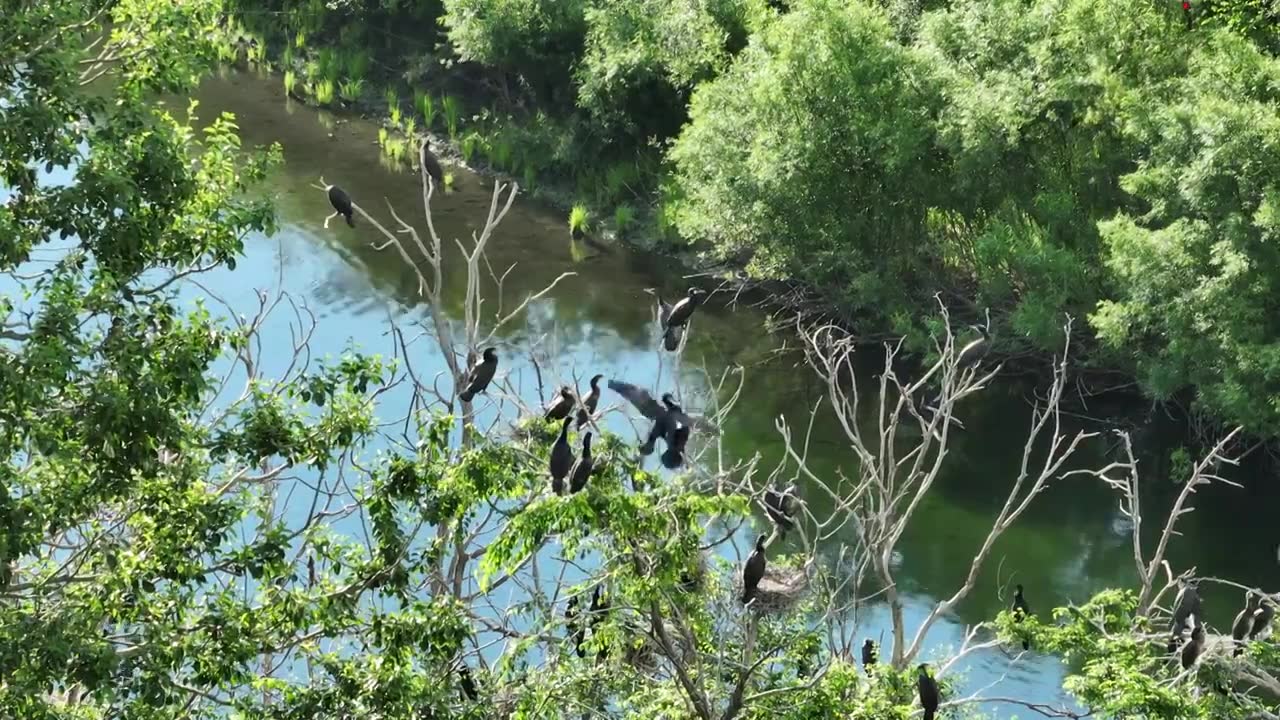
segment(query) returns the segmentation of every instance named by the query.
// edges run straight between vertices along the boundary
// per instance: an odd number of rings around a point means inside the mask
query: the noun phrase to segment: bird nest
[[[805,568],[778,567],[770,565],[766,567],[765,575],[758,584],[754,597],[750,605],[753,611],[762,614],[777,614],[790,611],[802,600],[809,590],[810,578]],[[741,595],[741,576],[739,573],[735,590],[739,598]]]

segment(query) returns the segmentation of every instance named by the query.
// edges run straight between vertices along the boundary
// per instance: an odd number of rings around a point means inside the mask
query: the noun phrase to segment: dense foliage
[[[512,435],[461,433],[446,401],[387,424],[389,390],[409,381],[401,363],[353,352],[333,362],[310,362],[302,350],[282,376],[262,375],[258,339],[264,316],[227,321],[176,295],[189,274],[232,271],[247,233],[273,230],[273,214],[258,185],[277,153],[242,154],[233,118],[222,117],[197,136],[188,117],[153,101],[157,93],[188,89],[215,57],[219,6],[209,1],[123,0],[101,15],[96,3],[47,0],[23,5],[0,28],[0,289],[0,716],[31,718],[554,718],[579,716],[903,720],[916,714],[914,672],[883,662],[867,673],[830,645],[830,596],[816,592],[786,613],[745,612],[736,600],[737,567],[708,551],[751,523],[747,496],[691,473],[660,480],[637,465],[616,436],[598,441],[601,469],[577,495],[550,494],[545,471],[553,426],[527,417]],[[1205,266],[1229,277],[1269,258],[1277,201],[1269,160],[1247,149],[1271,141],[1274,65],[1246,41],[1223,32],[1214,51],[1242,56],[1227,72],[1192,53],[1155,101],[1124,96],[1121,78],[1089,91],[1088,113],[1125,106],[1128,122],[1100,142],[1133,143],[1151,151],[1121,178],[1126,212],[1101,223],[1093,248],[1115,273],[1125,272],[1124,254],[1155,256],[1160,272],[1133,271],[1130,292],[1098,313],[1118,343],[1146,332],[1175,348],[1199,327],[1193,314],[1143,315],[1137,303],[1195,291]],[[840,134],[807,110],[796,132],[772,126],[776,145],[813,143],[784,190],[804,203],[804,173],[820,171],[836,181],[850,161],[869,173],[860,190],[884,198],[928,191],[932,172],[906,184],[914,150],[949,173],[969,142],[942,105],[950,78],[928,60],[961,32],[1033,32],[1037,24],[1002,15],[926,16],[918,47],[895,46],[898,28],[873,8],[814,2],[767,26],[728,68],[734,37],[707,28],[744,22],[731,5],[712,4],[694,21],[707,43],[678,62],[634,56],[618,65],[681,89],[722,71],[765,108],[783,112],[766,77],[789,77],[813,102],[861,108],[873,132]],[[1068,687],[1100,717],[1231,718],[1262,701],[1225,694],[1226,682],[1261,684],[1280,663],[1272,642],[1252,643],[1242,662],[1222,654],[1179,676],[1130,592],[1114,589],[1078,609],[1061,609],[1054,626],[1000,617],[999,630],[1061,653],[1074,665]],[[1037,203],[984,218],[983,232],[1026,233],[1025,247],[1078,241],[1054,236]],[[961,203],[883,211],[926,233],[971,222],[984,200]],[[701,132],[702,114],[736,102],[709,80],[700,91],[689,133]],[[766,222],[802,222],[817,235],[807,251],[835,263],[837,236],[776,211]],[[1223,302],[1261,302],[1264,288],[1245,283],[1215,289]],[[1219,342],[1261,350],[1245,314]],[[850,269],[901,248],[868,239]],[[744,143],[725,163],[787,157]],[[870,232],[872,217],[858,212],[831,221],[848,232]],[[641,34],[673,35],[673,18],[645,17]],[[775,273],[795,260],[781,249],[755,266]],[[775,553],[771,565],[796,572],[805,559]],[[688,193],[690,219],[714,199]],[[983,43],[986,53],[1016,55],[1022,46]],[[1168,243],[1198,244],[1198,253],[1158,252]],[[926,269],[934,245],[903,269]],[[577,623],[564,617],[569,598],[580,600]],[[1101,8],[1077,2],[1080,23]],[[708,182],[752,182],[709,171]],[[892,102],[906,92],[919,94],[919,106]],[[1141,62],[1125,40],[1111,50]],[[683,139],[676,162],[694,152]]]
[[[283,51],[286,66],[325,77],[326,91],[370,66],[358,56],[373,49],[383,61],[407,69],[423,129],[449,130],[466,159],[479,158],[532,184],[568,178],[582,200],[618,210],[619,226],[633,224],[635,207],[645,207],[651,235],[668,239],[673,229],[711,254],[767,279],[801,279],[864,331],[920,332],[918,318],[937,292],[973,320],[990,307],[1005,352],[1053,349],[1063,313],[1087,318],[1094,366],[1133,373],[1147,393],[1267,436],[1279,431],[1277,329],[1271,321],[1277,171],[1275,163],[1280,8],[1270,1],[1193,3],[1191,28],[1179,2],[1000,0],[994,2],[682,0],[540,2],[536,0],[446,0],[418,3],[286,7],[275,3],[243,3],[242,20]],[[303,65],[304,36],[340,48]],[[482,111],[469,124],[444,117],[458,100]],[[421,42],[405,43],[406,22],[421,26]],[[263,12],[286,11],[288,24],[260,21]]]

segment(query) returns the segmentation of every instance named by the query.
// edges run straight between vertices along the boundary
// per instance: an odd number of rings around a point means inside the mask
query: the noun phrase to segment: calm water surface
[[[509,307],[567,270],[578,272],[509,327],[501,343],[502,371],[529,405],[541,404],[528,349],[554,347],[562,358],[557,368],[544,368],[546,387],[599,372],[653,388],[698,388],[735,365],[746,369],[747,391],[724,427],[723,442],[730,459],[746,459],[759,452],[769,468],[780,458],[780,441],[773,422],[780,415],[802,430],[821,389],[794,350],[794,338],[764,333],[762,313],[716,301],[699,311],[682,361],[656,350],[650,297],[642,290],[658,286],[674,297],[685,285],[680,269],[663,259],[622,249],[585,260],[595,251],[570,244],[563,214],[520,199],[491,242],[490,262],[500,271],[515,263],[505,288]],[[384,196],[411,223],[421,218],[421,199],[415,173],[390,170],[379,158],[375,126],[360,120],[344,120],[286,101],[277,78],[230,73],[207,81],[198,96],[205,119],[224,111],[236,114],[246,146],[281,142],[287,163],[271,180],[283,227],[274,237],[251,237],[239,269],[207,278],[204,286],[244,313],[257,303],[252,289],[283,290],[307,304],[319,321],[313,352],[335,356],[351,346],[392,355],[388,318],[407,326],[426,317],[416,298],[416,277],[392,253],[373,250],[378,231],[359,221],[353,230],[337,219],[325,231],[320,224],[330,210],[325,195],[310,186],[321,176],[346,188],[366,209],[387,224]],[[1133,562],[1128,530],[1113,495],[1096,480],[1072,477],[1051,487],[997,544],[974,594],[930,633],[927,656],[957,645],[965,626],[993,616],[1003,606],[997,588],[1016,574],[1035,610],[1086,598],[1096,589],[1133,581]],[[921,619],[936,597],[949,595],[961,581],[1017,471],[1030,414],[1028,389],[1008,382],[961,406],[966,430],[957,432],[944,472],[899,545],[897,579],[909,599],[908,620]],[[1170,552],[1177,568],[1196,565],[1202,572],[1280,590],[1270,512],[1277,498],[1268,477],[1246,477],[1246,487],[1205,490]],[[1068,703],[1060,688],[1062,669],[1057,659],[1035,655],[1011,668],[1004,652],[974,656],[962,671],[971,690],[1005,678],[988,692],[1041,702]],[[484,221],[493,182],[453,166],[457,191],[434,200],[435,222],[445,240],[468,236]],[[1165,443],[1154,430],[1139,440],[1147,483],[1144,499],[1148,525],[1159,525],[1177,489],[1156,457]],[[815,431],[810,460],[820,473],[851,466],[852,456],[834,423],[824,416]],[[1225,628],[1236,611],[1237,593],[1207,594],[1211,623]],[[888,637],[887,609],[873,605],[863,615],[863,635]],[[413,359],[416,371],[429,377],[444,367],[424,338]],[[1109,461],[1106,435],[1080,453],[1076,465],[1099,467]],[[449,312],[460,318],[463,279],[454,273],[446,278]],[[631,432],[622,414],[614,413],[607,424],[616,432]],[[287,340],[287,318],[281,316],[266,327]],[[805,494],[816,514],[824,515],[823,494]],[[285,343],[272,361],[283,368]],[[604,403],[619,402],[606,391]]]

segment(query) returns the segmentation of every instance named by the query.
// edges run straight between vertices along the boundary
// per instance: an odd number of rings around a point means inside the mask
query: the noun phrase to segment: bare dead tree
[[[783,417],[776,424],[798,473],[832,500],[832,511],[822,518],[810,518],[819,542],[833,538],[850,522],[856,523],[858,540],[854,547],[843,546],[840,559],[855,569],[846,583],[828,586],[835,604],[837,587],[846,598],[841,610],[856,613],[864,581],[873,576],[879,589],[872,597],[882,596],[891,612],[893,648],[888,660],[896,668],[906,668],[917,658],[930,628],[972,591],[994,543],[1020,517],[1039,493],[1062,474],[1063,466],[1093,433],[1064,431],[1059,409],[1067,376],[1070,342],[1070,321],[1064,328],[1066,343],[1057,361],[1047,396],[1034,407],[1018,473],[1012,479],[1006,499],[982,544],[976,549],[963,583],[948,596],[937,601],[913,632],[907,625],[893,567],[896,545],[944,467],[960,401],[985,389],[1001,368],[986,370],[963,359],[965,347],[957,342],[946,307],[941,308],[943,334],[935,340],[936,360],[914,382],[901,378],[895,367],[902,343],[884,345],[884,368],[873,394],[867,398],[853,370],[854,338],[832,324],[803,331],[809,362],[825,384],[826,399],[846,439],[857,469],[857,477],[822,477],[806,464],[805,443],[800,443]],[[932,382],[937,389],[934,403],[920,402]],[[1043,460],[1032,463],[1037,448],[1046,448]]]

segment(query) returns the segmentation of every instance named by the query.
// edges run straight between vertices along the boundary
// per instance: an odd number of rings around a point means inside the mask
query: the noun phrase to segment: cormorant
[[[1253,640],[1257,639],[1267,631],[1275,614],[1275,607],[1269,599],[1263,597],[1258,608],[1255,612],[1253,621],[1249,635],[1249,639]]]
[[[601,374],[597,374],[590,379],[590,384],[591,390],[582,402],[583,407],[578,410],[577,419],[577,427],[580,428],[589,422],[590,418],[595,412],[600,398],[601,392],[599,385],[599,380],[605,376]]]
[[[1206,640],[1206,635],[1204,623],[1200,622],[1198,617],[1191,615],[1191,622],[1193,627],[1189,641],[1183,647],[1181,654],[1181,665],[1184,670],[1189,669],[1196,661],[1204,648]]]
[[[667,447],[660,457],[663,466],[673,470],[677,469],[684,463],[684,453],[690,433],[690,426],[680,424],[666,437]]]
[[[786,531],[791,530],[794,526],[792,503],[794,499],[793,495],[795,488],[794,484],[780,491],[770,488],[764,493],[764,503],[767,515],[779,528],[781,537],[785,537]]]
[[[589,610],[591,614],[590,626],[593,632],[598,624],[603,621],[610,607],[610,603],[605,596],[602,582],[594,588],[591,605]]]
[[[437,158],[429,149],[430,143],[428,139],[424,138],[420,150],[420,161],[421,167],[425,169],[436,185],[441,185],[443,182],[443,175],[442,168]]]
[[[990,337],[986,329],[978,324],[970,326],[980,333],[981,337],[970,342],[958,352],[957,369],[962,370],[977,366],[986,356],[990,350]]]
[[[681,327],[687,324],[694,311],[705,299],[706,291],[699,288],[692,288],[687,296],[672,306],[664,324],[664,328],[675,327]]]
[[[670,447],[680,423],[672,415],[672,410],[680,411],[679,407],[674,401],[671,395],[668,393],[663,395],[663,402],[666,408],[664,412],[656,417],[645,442],[640,449],[641,454],[647,456],[654,451],[656,442],[660,437]]]
[[[548,406],[544,415],[544,420],[562,420],[567,417],[572,410],[576,402],[572,389],[567,386],[562,386],[557,395]]]
[[[1015,622],[1021,622],[1026,617],[1031,615],[1031,611],[1027,602],[1024,596],[1024,589],[1022,584],[1017,584],[1015,588],[1015,592],[1011,607],[1014,616]],[[1028,638],[1024,638],[1022,642],[1022,646],[1024,650],[1028,650],[1030,643]]]
[[[478,699],[478,692],[472,676],[468,667],[465,662],[460,662],[458,671],[460,689],[467,701],[474,702]]]
[[[673,325],[668,322],[672,312],[673,306],[663,300],[660,293],[655,290],[653,292],[657,298],[659,323],[663,329],[663,348],[670,352],[676,351],[683,337],[684,325]]]
[[[675,352],[678,348],[684,334],[684,326],[672,326],[664,328],[663,335],[663,345],[664,349],[670,352]]]
[[[605,620],[610,608],[610,604],[604,592],[603,583],[599,583],[596,587],[593,593],[592,601],[589,611],[591,615],[589,622],[590,628],[594,639],[597,632],[597,626]],[[602,647],[598,650],[598,661],[604,660],[607,656],[608,652],[606,648]]]
[[[920,702],[924,711],[923,720],[933,720],[940,704],[940,692],[936,681],[929,673],[927,663],[923,663],[918,666],[918,681],[917,685]]]
[[[751,601],[754,596],[759,583],[764,576],[767,563],[765,552],[765,543],[767,536],[762,534],[758,537],[754,550],[745,563],[743,570],[743,589],[742,602],[745,604]]]
[[[498,361],[498,356],[495,347],[490,347],[483,350],[483,360],[470,370],[466,388],[458,395],[463,402],[470,402],[477,393],[484,392],[491,382],[496,372]]]
[[[593,463],[591,452],[592,433],[588,431],[583,437],[582,452],[581,456],[572,468],[570,484],[570,493],[577,493],[584,488],[592,471]],[[568,419],[566,419],[565,428],[567,432]]]
[[[653,452],[655,441],[660,437],[666,440],[672,438],[678,425],[692,425],[693,421],[675,402],[670,392],[663,395],[661,405],[647,390],[623,381],[609,380],[608,387],[628,400],[646,417],[654,421],[654,425],[651,430],[647,440],[640,450],[641,454],[648,455]]]
[[[327,230],[330,219],[339,215],[343,216],[350,227],[354,227],[353,212],[352,202],[349,195],[339,187],[335,185],[329,185],[327,189],[328,194],[328,198],[335,212],[325,218],[324,226]]]
[[[866,638],[861,649],[861,659],[865,671],[870,673],[870,667],[877,662],[877,649],[875,644],[870,638]]]
[[[1176,647],[1176,640],[1188,626],[1187,622],[1193,615],[1197,617],[1201,616],[1201,601],[1195,581],[1188,581],[1184,585],[1178,596],[1172,619],[1171,630],[1170,649]]]
[[[577,609],[579,602],[579,596],[575,595],[568,600],[565,615],[566,623],[573,637],[577,655],[581,658],[585,657],[585,650],[584,646],[586,629],[578,615]]]
[[[551,450],[549,464],[553,490],[557,495],[564,494],[564,481],[573,466],[574,459],[567,435],[572,419],[565,417],[560,433]]]
[[[1245,606],[1234,618],[1231,631],[1234,647],[1233,656],[1238,656],[1243,653],[1245,641],[1250,632],[1260,599],[1251,591],[1247,591],[1245,598],[1246,602]]]

